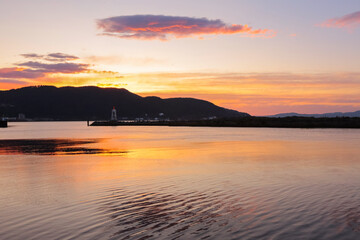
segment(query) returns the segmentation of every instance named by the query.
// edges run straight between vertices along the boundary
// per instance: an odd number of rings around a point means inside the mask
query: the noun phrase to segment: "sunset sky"
[[[96,86],[125,88],[141,96],[180,97],[193,97],[207,100],[221,106],[257,115],[264,115],[284,112],[317,113],[360,110],[360,0],[191,0],[174,1],[164,0],[75,0],[0,0],[0,90],[4,90],[34,85],[77,86],[92,85]]]

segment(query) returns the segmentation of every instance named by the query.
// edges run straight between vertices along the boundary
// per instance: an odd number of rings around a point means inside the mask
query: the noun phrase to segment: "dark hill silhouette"
[[[110,118],[111,109],[115,106],[117,110],[119,118],[125,117],[129,118],[142,117],[158,117],[160,113],[164,113],[164,117],[172,119],[200,119],[215,116],[220,118],[225,117],[238,117],[249,116],[249,114],[223,108],[215,105],[207,101],[190,98],[176,98],[162,99],[158,97],[142,97],[130,92],[125,89],[109,88],[102,88],[89,86],[85,87],[62,87],[58,88],[53,86],[39,86],[35,87],[27,87],[4,91],[0,91],[0,113],[8,117],[16,117],[20,113],[25,114],[26,118],[37,119],[70,120],[97,120],[101,119],[105,120]]]

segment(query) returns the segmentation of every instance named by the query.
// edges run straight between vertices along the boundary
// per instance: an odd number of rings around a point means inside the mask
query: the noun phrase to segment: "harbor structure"
[[[111,113],[111,121],[117,121],[117,113],[115,107],[116,106],[114,106]]]

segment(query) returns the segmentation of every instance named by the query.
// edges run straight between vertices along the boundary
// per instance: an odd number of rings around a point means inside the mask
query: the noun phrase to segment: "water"
[[[49,123],[10,123],[11,127],[0,130],[0,239],[360,239],[360,130],[332,129],[208,128],[170,127],[87,127],[85,122],[55,122]]]

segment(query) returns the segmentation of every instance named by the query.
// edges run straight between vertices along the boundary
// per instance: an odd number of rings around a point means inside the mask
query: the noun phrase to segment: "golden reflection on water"
[[[303,164],[311,161],[311,167],[317,167],[333,165],[344,165],[351,164],[355,160],[353,152],[358,150],[357,143],[326,141],[315,142],[311,141],[282,141],[278,140],[268,141],[234,141],[190,142],[174,139],[166,142],[156,141],[123,142],[118,139],[109,139],[105,137],[101,139],[76,139],[68,140],[56,139],[34,140],[19,140],[13,141],[9,144],[5,144],[6,140],[0,141],[0,155],[26,154],[33,155],[55,155],[59,156],[51,164],[60,169],[70,168],[71,172],[75,170],[74,166],[81,166],[77,171],[82,171],[90,176],[102,175],[110,178],[120,172],[127,176],[134,174],[138,178],[152,176],[192,173],[196,174],[207,173],[224,169],[231,171],[233,169],[244,172],[261,170],[271,167],[277,167],[280,163],[282,168],[287,167],[291,173],[291,166],[298,170],[305,166],[309,172],[312,170]],[[14,164],[10,161],[5,161],[2,170],[7,164]],[[85,159],[75,155],[87,155]],[[203,163],[207,167],[200,167]],[[65,155],[74,155],[69,158]],[[136,137],[141,139],[141,134]],[[76,177],[80,172],[75,172]],[[89,160],[89,164],[83,162]]]

